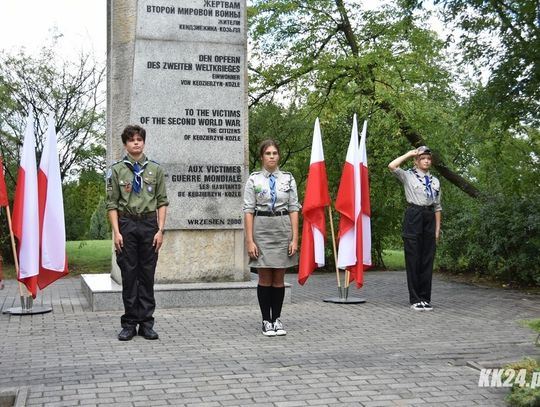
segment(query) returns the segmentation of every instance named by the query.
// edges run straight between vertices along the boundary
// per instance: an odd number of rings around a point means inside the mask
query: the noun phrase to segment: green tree
[[[80,222],[82,215],[76,211],[82,206],[79,194],[73,192],[78,188],[76,180],[81,170],[91,169],[103,172],[105,161],[105,92],[104,85],[105,65],[96,62],[89,54],[81,53],[79,59],[67,61],[61,59],[55,52],[55,39],[51,45],[44,47],[38,56],[27,55],[23,50],[16,54],[10,54],[0,51],[0,154],[4,159],[8,190],[12,200],[19,166],[23,134],[29,110],[33,112],[35,118],[36,152],[38,164],[43,146],[43,135],[46,130],[48,113],[54,111],[58,138],[60,166],[62,180],[69,183],[64,185],[64,194],[66,214],[66,226],[68,238],[82,238],[88,230],[89,214],[87,220]],[[7,238],[0,246],[4,256],[10,258],[11,250]],[[7,228],[3,215],[0,219],[2,236],[6,236]],[[98,200],[103,188],[93,190]],[[91,210],[95,209],[96,199]]]
[[[488,74],[487,82],[473,88],[474,96],[471,100],[477,110],[489,120],[495,110],[497,115],[506,126],[513,126],[524,121],[536,126],[540,123],[540,61],[537,54],[540,46],[540,2],[536,0],[509,0],[503,1],[481,0],[435,0],[442,21],[448,29],[447,45],[456,45],[461,52],[458,60],[467,70],[474,69],[474,75]],[[403,4],[411,10],[423,11],[427,2],[416,0],[404,0]]]
[[[471,196],[476,197],[480,194],[477,186],[460,174],[461,168],[452,169],[446,163],[445,139],[448,131],[455,131],[454,112],[460,100],[451,87],[452,77],[443,53],[444,44],[433,32],[423,28],[421,22],[400,7],[389,6],[378,11],[365,11],[356,3],[346,5],[342,0],[293,1],[275,0],[271,1],[255,1],[250,11],[250,31],[253,47],[250,69],[253,73],[251,85],[251,106],[275,96],[288,97],[299,105],[309,106],[313,113],[333,121],[339,112],[357,112],[362,118],[370,117],[372,121],[385,122],[384,126],[389,132],[380,136],[386,139],[392,137],[403,138],[403,148],[407,141],[414,146],[428,144],[435,149],[435,166],[441,175]]]
[[[399,241],[399,229],[403,199],[399,185],[388,173],[386,165],[400,152],[410,149],[412,145],[428,144],[438,152],[437,169],[453,183],[472,196],[479,196],[478,188],[444,164],[442,158],[455,146],[448,142],[447,132],[457,132],[454,119],[459,107],[459,98],[451,89],[452,78],[442,52],[444,45],[431,31],[425,29],[407,13],[393,6],[377,12],[365,12],[357,4],[329,1],[258,1],[250,11],[250,30],[253,46],[251,90],[250,142],[256,137],[258,127],[286,127],[292,120],[283,113],[294,114],[294,132],[297,148],[293,160],[298,171],[294,174],[302,181],[308,168],[312,129],[315,118],[320,116],[331,195],[335,198],[350,135],[352,114],[359,113],[360,122],[369,117],[368,144],[372,196],[373,246],[376,263],[382,264],[382,249]],[[284,100],[289,107],[281,109],[281,115],[271,113],[266,106],[261,109],[259,105]],[[256,117],[258,112],[263,112],[260,126]],[[454,168],[465,170],[458,159]],[[287,131],[283,131],[284,137],[288,140]]]
[[[46,130],[48,113],[53,112],[55,116],[58,139],[61,177],[63,181],[68,175],[75,176],[81,168],[89,168],[104,169],[105,146],[105,103],[104,82],[105,66],[97,63],[87,54],[82,54],[77,61],[62,61],[56,53],[54,45],[44,48],[38,56],[29,56],[22,51],[15,55],[0,53],[0,153],[6,161],[6,176],[12,183],[16,179],[20,150],[26,120],[29,110],[33,112],[35,119],[36,150],[38,162],[43,148],[43,135]]]
[[[537,281],[540,271],[525,260],[528,254],[540,249],[535,228],[523,228],[538,216],[535,198],[539,191],[538,131],[524,108],[513,111],[523,115],[510,120],[501,103],[494,109],[486,109],[479,101],[490,99],[478,77],[463,75],[463,67],[456,67],[454,56],[448,54],[449,40],[443,40],[427,26],[428,13],[423,9],[413,13],[405,1],[396,1],[373,11],[364,11],[358,3],[339,0],[314,0],[308,1],[254,1],[249,16],[252,45],[250,99],[251,140],[256,139],[253,129],[274,125],[286,133],[287,125],[283,120],[294,118],[296,154],[286,162],[301,175],[307,168],[312,122],[320,116],[331,193],[334,198],[349,138],[352,114],[358,112],[360,121],[369,117],[367,144],[372,198],[373,245],[377,263],[383,249],[400,243],[400,218],[404,202],[400,186],[388,173],[387,163],[413,146],[427,144],[435,151],[434,168],[441,175],[444,194],[444,236],[441,248],[441,264],[446,268],[469,270],[523,282]],[[528,240],[520,251],[513,242],[527,236]],[[499,220],[513,219],[516,229]],[[496,214],[498,218],[485,221],[490,213]],[[274,107],[258,109],[268,102]],[[533,212],[527,215],[522,209],[527,207]],[[537,103],[536,95],[532,94],[531,103]]]
[[[96,208],[91,217],[90,221],[89,238],[96,240],[103,240],[111,238],[111,229],[108,221],[105,197],[101,197]]]
[[[91,219],[100,201],[105,196],[105,189],[104,180],[102,175],[93,170],[85,170],[80,175],[78,181],[72,181],[65,184],[63,189],[64,197],[64,208],[66,224],[66,236],[67,240],[80,240],[89,238],[90,225]]]

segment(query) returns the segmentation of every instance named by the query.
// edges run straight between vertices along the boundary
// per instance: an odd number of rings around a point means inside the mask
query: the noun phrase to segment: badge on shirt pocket
[[[152,176],[152,172],[149,172],[148,174],[149,176],[148,177],[144,177],[144,182],[146,185],[145,189],[151,195],[155,193],[157,180],[155,176]]]
[[[268,190],[262,187],[264,186],[260,185],[256,185],[254,188],[255,193],[261,198],[265,196],[267,194]]]
[[[278,184],[278,191],[285,192],[289,192],[291,189],[291,187],[289,183],[287,182],[288,183],[284,183]]]

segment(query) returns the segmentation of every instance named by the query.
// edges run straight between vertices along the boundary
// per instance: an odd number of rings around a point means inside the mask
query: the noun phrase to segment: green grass
[[[79,274],[104,273],[109,273],[111,269],[112,243],[111,240],[88,240],[84,241],[71,241],[67,242],[67,252],[70,275],[74,276]],[[383,256],[385,264],[388,270],[404,270],[405,267],[403,250],[385,250]],[[15,271],[13,265],[4,265],[4,278],[11,279],[15,278]]]
[[[70,274],[75,275],[90,273],[109,273],[111,270],[112,244],[111,240],[88,240],[84,241],[69,241],[66,245]]]
[[[383,250],[383,260],[385,265],[388,270],[405,270],[405,263],[403,250]]]
[[[111,269],[112,244],[111,240],[88,240],[84,241],[71,241],[67,242],[66,247],[69,271],[72,276],[83,274],[98,273],[110,273]],[[14,266],[4,264],[4,279],[15,279],[15,270]]]

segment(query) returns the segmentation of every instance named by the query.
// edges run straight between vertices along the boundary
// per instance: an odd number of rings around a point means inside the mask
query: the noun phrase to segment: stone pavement
[[[283,319],[288,336],[268,338],[260,334],[259,310],[253,306],[235,306],[216,308],[157,309],[155,317],[160,341],[148,341],[138,336],[128,343],[116,340],[120,312],[91,312],[80,290],[80,278],[65,278],[43,291],[38,299],[53,307],[53,313],[31,316],[0,315],[0,389],[29,385],[27,406],[233,406],[260,405],[289,407],[334,405],[365,406],[503,406],[507,389],[478,387],[479,373],[473,366],[496,367],[507,361],[540,355],[534,344],[535,334],[519,324],[520,319],[540,318],[540,297],[511,291],[479,287],[435,279],[433,293],[434,312],[414,312],[408,308],[404,272],[371,272],[366,274],[365,287],[360,293],[352,289],[351,295],[366,297],[366,304],[350,305],[324,303],[322,299],[337,294],[335,274],[313,275],[304,287],[298,287],[293,274],[286,276],[292,286],[293,303],[284,305]],[[0,291],[0,305],[3,309],[18,305],[16,281],[8,281],[5,290]]]

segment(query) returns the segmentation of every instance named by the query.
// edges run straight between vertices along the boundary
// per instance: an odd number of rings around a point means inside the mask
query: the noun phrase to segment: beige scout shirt
[[[114,163],[107,173],[107,210],[117,209],[119,212],[123,212],[131,214],[140,214],[154,212],[161,206],[166,206],[169,204],[166,192],[163,169],[157,163],[148,160],[144,154],[138,163],[145,168],[142,174],[142,187],[140,192],[136,193],[132,191],[134,174],[127,164],[123,161],[127,160],[134,165],[135,161],[128,155],[121,161]]]
[[[403,184],[404,186],[406,201],[411,204],[423,206],[434,205],[434,211],[442,211],[441,202],[441,188],[439,180],[428,172],[426,174],[417,168],[406,170],[399,168],[392,172]],[[433,193],[433,197],[429,197],[424,179],[425,175],[429,176],[431,181],[431,186]]]
[[[269,177],[272,174],[263,168],[261,171],[253,172],[248,179],[245,186],[243,212],[246,213],[253,213],[256,211],[271,211],[271,201]],[[276,178],[276,201],[274,211],[277,212],[284,210],[291,212],[298,212],[301,206],[298,200],[297,186],[293,176],[290,172],[285,172],[278,169],[273,173]]]

